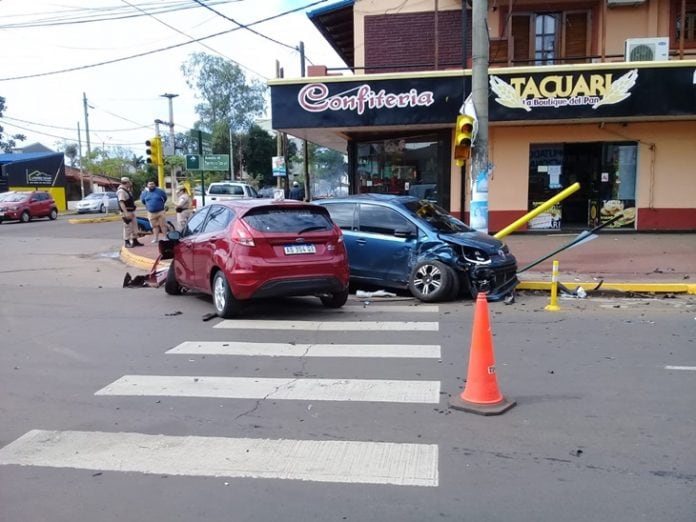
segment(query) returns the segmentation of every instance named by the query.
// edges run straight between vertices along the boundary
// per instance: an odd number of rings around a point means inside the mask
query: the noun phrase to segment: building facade
[[[696,230],[696,0],[610,0],[538,2],[519,0],[488,3],[489,59],[488,81],[489,157],[492,169],[485,183],[488,193],[488,229],[499,230],[563,189],[578,181],[580,190],[528,224],[528,230],[566,230],[594,225],[622,213],[614,225],[629,230]],[[471,10],[456,0],[345,0],[310,13],[310,17],[350,68],[339,75],[320,67],[309,67],[310,77],[270,81],[274,129],[347,153],[350,192],[408,193],[436,201],[469,221],[472,182],[468,165],[461,169],[454,161],[453,134],[456,117],[471,88]]]

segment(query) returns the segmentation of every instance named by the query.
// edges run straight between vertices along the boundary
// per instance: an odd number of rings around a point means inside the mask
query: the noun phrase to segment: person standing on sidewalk
[[[150,180],[141,195],[141,202],[145,205],[148,212],[148,218],[153,230],[154,238],[151,242],[156,244],[159,240],[159,235],[166,236],[167,230],[165,211],[165,203],[167,199],[167,195],[161,188],[157,187],[154,181]]]
[[[175,209],[177,214],[177,229],[181,232],[183,232],[190,217],[191,213],[191,199],[186,188],[182,186],[177,191],[177,195],[178,197]]]
[[[132,192],[132,184],[130,178],[126,177],[121,177],[121,183],[117,190],[117,197],[123,225],[123,237],[126,248],[130,248],[143,245],[138,241],[137,237],[138,232],[135,211],[136,207]]]

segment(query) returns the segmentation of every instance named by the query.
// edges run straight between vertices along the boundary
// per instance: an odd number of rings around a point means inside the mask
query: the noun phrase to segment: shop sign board
[[[696,107],[693,96],[694,82],[693,66],[678,64],[643,65],[634,63],[608,68],[603,64],[583,67],[542,66],[512,73],[502,69],[490,69],[489,121],[494,122],[661,116],[695,116]],[[463,102],[463,92],[471,92],[471,78],[468,74],[412,77],[397,76],[377,79],[361,78],[355,81],[330,80],[271,85],[273,129],[303,128],[366,127],[370,126],[449,123],[453,125]]]

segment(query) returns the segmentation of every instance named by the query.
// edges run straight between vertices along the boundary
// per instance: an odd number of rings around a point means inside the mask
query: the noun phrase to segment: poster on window
[[[547,229],[560,230],[561,226],[561,219],[562,213],[561,208],[561,204],[559,203],[547,209],[530,220],[528,226],[529,229]],[[532,201],[532,207],[536,208],[543,204],[543,201]]]
[[[612,200],[602,200],[599,211],[600,223],[604,223],[619,215],[618,219],[608,226],[610,228],[634,228],[636,216],[635,200],[623,200],[616,199]]]

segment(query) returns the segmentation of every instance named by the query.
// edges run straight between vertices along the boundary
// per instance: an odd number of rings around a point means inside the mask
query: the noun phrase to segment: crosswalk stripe
[[[674,366],[668,365],[664,367],[666,368],[664,369],[671,370],[677,370],[692,371],[696,371],[696,366]]]
[[[32,430],[0,450],[0,464],[128,472],[164,475],[246,478],[288,479],[321,482],[381,484],[434,487],[438,486],[438,445],[379,442],[345,441],[280,440],[190,436],[174,436],[128,433]]]
[[[365,304],[356,304],[354,305],[345,305],[338,309],[330,309],[324,308],[324,310],[332,312],[356,312],[360,311],[375,312],[413,313],[439,313],[439,305],[387,305]]]
[[[126,375],[98,391],[94,395],[194,397],[252,399],[381,402],[416,403],[440,403],[440,381],[405,380],[343,379],[246,378],[224,377],[138,375]]]
[[[277,357],[281,356],[302,357],[349,357],[372,358],[441,358],[441,345],[391,345],[369,344],[311,344],[228,342],[198,341],[200,342],[186,341],[167,351],[166,354],[209,355],[263,356]]]
[[[368,330],[391,331],[439,331],[439,322],[386,321],[293,321],[271,320],[223,320],[214,326],[214,328],[241,329],[284,330],[290,331],[295,330],[324,331],[363,331]]]

